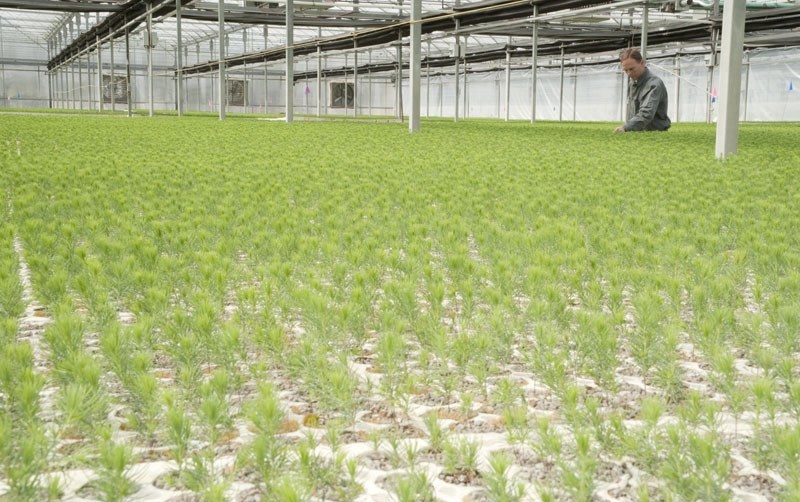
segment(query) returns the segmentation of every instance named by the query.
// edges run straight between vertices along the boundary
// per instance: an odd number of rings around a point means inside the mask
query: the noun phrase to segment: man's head
[[[620,56],[620,62],[622,70],[630,78],[637,81],[645,71],[645,61],[638,49],[628,48],[623,51]]]

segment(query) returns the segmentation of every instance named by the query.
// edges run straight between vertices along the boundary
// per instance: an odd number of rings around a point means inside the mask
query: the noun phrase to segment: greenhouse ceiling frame
[[[145,0],[131,0],[123,10],[114,12],[100,23],[73,40],[48,62],[48,69],[52,69],[95,46],[98,39],[102,42],[123,36],[125,26],[131,31],[144,21],[148,13],[157,18],[174,14],[176,2],[172,0],[162,0],[149,10]],[[491,20],[519,19],[529,17],[532,11],[531,0],[492,0],[488,2],[475,3],[447,12],[430,13],[422,17],[423,34],[438,31],[456,30],[456,21],[463,27],[473,26]],[[364,28],[364,30],[340,37],[354,41],[360,48],[390,43],[398,39],[399,33],[406,37],[410,31],[409,19],[393,16],[387,20],[367,19],[331,19],[314,16],[300,16],[294,15],[295,26]],[[260,25],[285,25],[285,15],[226,12],[224,14],[226,22]],[[534,2],[542,13],[571,9],[607,3],[607,0],[542,0]],[[208,11],[202,12],[197,10],[187,9],[182,14],[184,18],[217,21],[218,15]],[[322,50],[337,50],[337,40],[323,42]],[[218,70],[218,63],[206,69],[187,69],[187,73]],[[182,8],[189,7],[193,0],[179,0]]]
[[[296,56],[312,55],[319,49],[324,52],[345,50],[397,43],[400,36],[408,36],[410,23],[406,21],[380,30],[372,30],[324,39],[316,39],[294,45]],[[610,33],[602,38],[565,42],[561,41],[539,44],[537,52],[538,56],[553,57],[607,53],[641,45],[642,33],[635,30]],[[689,22],[684,26],[663,29],[647,34],[647,44],[651,47],[674,43],[709,44],[715,30],[722,30],[722,17],[714,17],[707,20]],[[771,11],[748,13],[745,22],[745,34],[758,34],[767,30],[785,29],[790,30],[800,28],[800,6],[793,8],[784,8]],[[494,50],[467,53],[462,59],[469,63],[503,60],[508,52],[514,58],[531,58],[532,44],[507,44]],[[276,47],[266,50],[230,57],[225,60],[226,67],[278,61],[283,59],[285,47]],[[220,65],[217,60],[185,67],[181,71],[186,75],[216,71]],[[436,67],[452,65],[454,57],[425,58],[426,63]],[[397,67],[394,62],[358,67],[359,73]],[[512,35],[503,35],[524,38],[532,29],[530,25],[539,20],[530,16],[519,22],[527,24],[525,32],[521,30]],[[422,33],[427,34],[441,30],[441,23],[426,25],[423,18]],[[800,41],[800,33],[797,39],[787,39],[785,45],[795,45],[795,40]],[[758,43],[748,44],[745,39],[745,47],[757,47],[763,45]],[[355,71],[354,69],[327,70],[331,72]],[[480,34],[488,34],[480,30],[480,25],[475,25]],[[540,31],[539,37],[547,36]]]
[[[508,2],[491,0],[457,5],[445,11],[429,11],[422,14],[422,33],[430,40],[444,40],[455,35],[457,23],[459,35],[468,35],[479,44],[489,41],[489,49],[466,54],[467,59],[486,61],[496,55],[500,61],[509,53],[511,58],[530,57],[530,45],[514,38],[530,39],[533,20],[531,5],[539,5],[540,55],[547,57],[559,56],[563,47],[565,55],[609,53],[630,45],[637,45],[641,39],[640,26],[627,24],[629,15],[619,6],[622,2],[573,2],[535,1]],[[330,34],[294,44],[295,54],[301,56],[319,50],[326,52],[359,50],[371,47],[391,48],[402,37],[407,47],[410,24],[404,13],[409,7],[408,3],[397,5],[371,0],[360,3],[330,1],[327,6],[357,5],[348,12],[319,9],[295,11],[295,26],[323,26]],[[0,8],[11,7],[66,12],[82,17],[87,9],[108,14],[105,18],[67,43],[52,43],[48,70],[94,50],[98,45],[123,36],[127,25],[129,33],[136,33],[138,25],[144,22],[147,4],[145,0],[116,1],[16,0],[0,0]],[[787,46],[800,44],[800,33],[789,31],[799,26],[800,7],[747,12],[745,47]],[[707,44],[715,27],[721,28],[721,16],[711,16],[702,20],[687,18],[686,12],[678,12],[681,22],[650,32],[647,43],[651,47],[678,42]],[[248,26],[284,26],[285,10],[283,3],[269,3],[258,7],[225,5],[225,22],[234,23],[230,31],[246,30]],[[218,14],[210,9],[219,3],[205,1],[179,0],[184,20],[193,22],[190,33],[201,34],[200,39],[214,40],[218,35],[211,21],[218,21]],[[279,45],[256,51],[235,51],[223,62],[233,68],[245,64],[261,64],[282,60],[286,48]],[[599,26],[594,19],[587,19],[586,10],[576,10],[575,5],[604,10],[621,21],[618,27]],[[156,22],[174,17],[176,2],[172,0],[153,2],[152,16]],[[189,75],[217,71],[219,62],[213,59],[183,68],[182,73]],[[647,3],[652,16],[669,17],[674,0]],[[565,10],[559,14],[570,21],[552,22],[542,16],[560,8]],[[436,51],[428,56],[433,64],[445,65],[447,59],[436,55]],[[710,0],[694,0],[696,8],[700,4],[709,11],[714,7]],[[367,8],[376,4],[387,8],[381,14]],[[505,43],[491,43],[492,39],[513,37]],[[320,0],[303,0],[303,4],[321,5]],[[358,30],[333,35],[337,28]],[[436,42],[437,50],[442,55],[442,42]],[[768,6],[751,0],[748,5]],[[60,23],[70,22],[65,13]],[[195,43],[189,35],[184,44]],[[424,6],[430,9],[433,4],[426,0]],[[71,36],[63,36],[63,42],[67,42]]]
[[[538,45],[537,55],[545,57],[558,58],[565,56],[603,54],[641,45],[642,39],[641,33],[628,34],[618,33],[601,40],[584,40],[572,42],[552,42]],[[709,42],[713,29],[722,29],[722,17],[707,22],[698,22],[695,26],[670,29],[648,34],[648,42],[651,47],[677,42],[682,44],[701,45]],[[507,54],[513,59],[530,59],[532,55],[532,44],[506,44],[497,48],[483,51],[468,52],[460,59],[468,64],[472,64],[504,60]],[[759,12],[745,20],[745,34],[759,33],[767,26],[781,25],[790,28],[800,28],[800,7],[798,11],[787,18],[785,13],[777,13]],[[384,62],[367,65],[362,65],[357,68],[350,67],[329,68],[322,71],[322,76],[335,76],[393,71],[397,70],[397,62]],[[243,64],[278,61],[283,59],[283,47],[278,47],[265,51],[228,58],[224,61],[229,68]],[[315,53],[311,48],[319,46],[324,50],[347,50],[343,45],[326,44],[322,39],[307,42],[309,49],[296,51],[295,55],[310,55]],[[453,65],[453,56],[429,56],[422,59],[422,64],[435,68],[448,67]],[[184,74],[213,72],[219,62],[209,62],[182,69]],[[762,35],[758,35],[751,44],[745,38],[745,47],[750,48],[762,46],[757,41]],[[313,77],[314,73],[298,73],[294,75],[295,81]],[[681,46],[667,53],[671,55],[687,53]],[[603,64],[616,61],[616,56],[599,61]],[[402,69],[408,69],[408,63],[401,63]],[[800,37],[800,34],[792,34],[791,37]],[[524,38],[518,32],[516,38]],[[687,52],[708,53],[695,51]]]

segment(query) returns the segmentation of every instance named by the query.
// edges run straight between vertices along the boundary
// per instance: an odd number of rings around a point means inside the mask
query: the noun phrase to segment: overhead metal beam
[[[478,4],[472,3],[447,13],[430,13],[423,16],[422,33],[427,34],[452,31],[456,18],[463,27],[471,28],[505,20],[520,20],[520,36],[529,37],[532,28],[530,3],[495,0]],[[409,22],[382,23],[373,21],[361,21],[365,25],[378,27],[337,37],[309,41],[294,45],[294,57],[324,52],[350,49],[354,42],[361,48],[379,46],[396,41],[399,36],[409,36]],[[641,36],[621,29],[616,35],[609,30],[603,30],[601,35],[584,40],[564,41],[563,33],[557,34],[564,44],[544,44],[540,46],[539,56],[557,56],[563,46],[567,54],[611,52],[641,41]],[[655,46],[674,41],[690,42],[707,40],[713,26],[719,26],[722,18],[712,18],[673,28],[650,32],[647,45]],[[800,28],[800,7],[747,13],[746,33],[765,30]],[[534,2],[538,10],[537,19],[542,21],[569,14],[561,9],[606,9],[617,3],[607,4],[600,0],[545,0]],[[130,20],[140,18],[144,10],[141,6],[142,0],[132,0],[125,5],[128,11],[113,13],[102,23],[103,37],[120,30],[127,24],[132,31],[142,21],[122,22],[125,13]],[[282,61],[285,57],[285,46],[229,58],[224,62],[228,68],[246,64],[259,64],[269,61]],[[51,59],[48,68],[53,68],[77,55],[95,42],[93,31],[95,27],[73,41]],[[285,24],[285,16],[276,14],[260,15],[252,13],[226,15],[226,21],[237,23]],[[355,26],[352,19],[305,19],[301,16],[295,16],[295,26]],[[206,73],[218,70],[218,62],[210,61],[184,68],[184,74]],[[217,13],[187,9],[182,18],[217,21]],[[153,16],[169,16],[176,6],[172,0],[154,9]],[[530,57],[531,53],[529,46],[518,48],[512,53],[511,57]],[[539,37],[556,36],[552,25],[543,30],[540,24]],[[50,3],[50,0],[22,0]],[[185,7],[190,1],[180,0]],[[498,59],[504,59],[504,50]],[[792,38],[786,37],[788,45]]]
[[[530,0],[494,0],[489,2],[474,4],[456,11],[441,13],[431,13],[423,17],[422,24],[423,34],[452,29],[457,18],[463,26],[470,26],[488,21],[526,17],[530,15]],[[115,38],[121,36],[121,30],[125,25],[123,19],[130,20],[127,24],[129,29],[133,29],[142,22],[144,13],[147,9],[144,0],[132,0],[125,4],[125,9],[110,15],[104,21],[74,40],[49,62],[48,68],[53,68],[75,56],[95,43],[96,30],[100,30],[104,38],[108,32],[114,33]],[[354,27],[374,27],[351,36],[357,38],[358,47],[378,45],[397,39],[398,32],[403,37],[408,36],[410,28],[409,21],[388,23],[374,20],[360,21],[349,19],[321,19],[317,17],[297,17],[293,20],[295,26]],[[540,0],[541,12],[546,13],[601,4],[607,0]],[[234,23],[270,24],[285,25],[285,16],[244,13],[226,16],[226,21]],[[174,2],[167,0],[162,0],[156,4],[151,15],[156,18],[171,15],[174,11]],[[219,17],[215,13],[193,9],[185,12],[183,18],[188,19],[197,19],[215,21]],[[212,63],[212,68],[208,69],[203,68],[198,72],[215,71],[219,68]],[[346,44],[348,48],[352,46],[353,39],[349,38]],[[192,1],[187,0],[180,3],[185,6]],[[191,67],[187,67],[187,73],[191,72]],[[241,61],[242,65],[251,61]]]
[[[0,0],[0,8],[9,8],[31,10],[41,10],[55,12],[118,12],[125,9],[125,5],[112,5],[105,3],[96,3],[80,2],[60,0]]]

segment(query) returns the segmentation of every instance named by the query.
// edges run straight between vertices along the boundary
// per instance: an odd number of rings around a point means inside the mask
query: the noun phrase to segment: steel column
[[[353,76],[354,80],[353,91],[353,113],[354,119],[358,114],[358,56],[357,41],[354,39]]]
[[[127,111],[128,118],[132,116],[133,103],[132,102],[132,84],[131,79],[130,56],[129,29],[126,25],[125,32],[125,43],[126,65],[126,76],[127,82],[126,89]],[[127,26],[127,19],[125,19],[126,23]]]
[[[429,37],[427,41],[426,64],[426,117],[430,117],[430,65],[431,43],[431,38]]]
[[[368,52],[368,108],[368,113],[371,117],[372,113],[373,92],[372,88],[373,86],[371,69],[372,55],[372,49],[369,49]]]
[[[466,60],[466,54],[467,52],[469,35],[464,35],[463,50],[463,54],[462,54],[464,61],[463,67],[464,77],[463,87],[462,102],[463,118],[468,118],[468,72]]]
[[[76,94],[75,83],[75,67],[74,62],[66,66],[68,73],[68,78],[70,86],[70,104],[72,109],[76,109],[78,106],[75,101]],[[74,17],[70,16],[68,27],[71,39],[75,40],[75,34]],[[2,42],[2,37],[0,34],[0,45]],[[0,26],[2,23],[0,19],[0,21]]]
[[[455,25],[455,69],[454,67],[455,75],[455,89],[454,118],[454,122],[458,122],[459,116],[459,102],[460,72],[460,55],[461,51],[460,42],[460,36],[458,35],[459,21],[456,17],[454,21]]]
[[[507,39],[506,55],[505,68],[505,115],[504,120],[509,122],[510,116],[510,101],[511,79],[511,57],[510,48],[512,41],[510,35]]]
[[[748,120],[748,111],[749,91],[750,69],[750,53],[748,50],[745,54],[745,78],[744,87],[743,120],[746,121]]]
[[[533,10],[532,41],[531,70],[531,124],[535,123],[536,119],[537,95],[536,89],[537,85],[538,45],[538,22],[536,19],[538,16],[538,5],[534,5]]]
[[[675,122],[679,122],[680,118],[680,106],[681,84],[681,71],[680,54],[676,54],[675,59],[674,69],[675,75],[675,112],[674,119],[675,117]]]
[[[418,132],[420,129],[420,109],[421,101],[420,97],[421,51],[421,0],[412,0],[411,22],[410,33],[411,38],[410,75],[410,109],[409,132]]]
[[[318,27],[318,41],[316,54],[317,64],[316,102],[316,116],[319,117],[321,116],[322,95],[322,66],[321,45],[319,41],[322,37],[322,31],[321,27]]]
[[[722,34],[722,47],[720,76],[719,113],[716,131],[716,158],[723,159],[737,152],[738,145],[739,112],[741,97],[741,75],[746,9],[746,0],[728,0],[723,11]]]
[[[69,66],[69,73],[71,92],[70,91],[71,104],[71,108],[74,109],[78,108],[78,103],[77,105],[76,100],[77,90],[75,84],[75,62],[73,61]]]
[[[154,84],[152,46],[152,3],[148,3],[148,12],[146,22],[146,30],[147,42],[146,46],[147,50],[147,64],[148,86],[148,117],[154,117]]]
[[[294,80],[294,52],[293,48],[294,42],[293,38],[294,28],[294,7],[293,0],[286,0],[286,72],[286,100],[285,119],[287,123],[293,122],[294,100],[293,82]]]
[[[646,0],[643,3],[642,21],[641,36],[641,41],[640,52],[645,60],[647,56],[647,49],[649,25],[649,9]]]
[[[712,117],[711,103],[713,96],[713,81],[714,71],[717,61],[717,57],[716,53],[719,36],[719,31],[716,27],[712,28],[711,43],[708,66],[706,96],[706,123],[711,123]]]
[[[402,50],[401,46],[402,40],[402,33],[400,33],[396,51],[396,58],[397,64],[395,80],[395,115],[398,120],[402,122],[403,118],[402,101]]]
[[[225,117],[227,104],[227,91],[225,65],[225,41],[226,35],[224,29],[224,0],[218,0],[218,32],[219,42],[218,40],[219,68],[218,92],[219,98],[219,119],[224,121]]]
[[[573,68],[573,79],[572,114],[572,120],[576,122],[577,113],[576,115],[577,103],[577,92],[578,72],[578,68],[577,63]]]
[[[116,91],[115,71],[114,48],[114,38],[109,33],[110,53],[110,88],[111,106],[112,112],[116,111],[116,97],[115,99]]]
[[[175,0],[176,10],[175,16],[176,22],[176,98],[177,112],[179,117],[182,117],[184,113],[183,92],[183,79],[182,75],[183,57],[182,30],[182,9],[181,0]]]
[[[98,109],[101,113],[103,111],[104,91],[102,71],[102,56],[100,39],[99,34],[96,36],[97,58],[97,76],[98,98]]]
[[[264,57],[264,113],[269,113],[269,64]],[[269,26],[264,25],[264,50],[266,51],[269,46]]]
[[[560,68],[560,82],[559,105],[559,116],[558,120],[562,122],[563,116],[563,109],[564,87],[564,73],[565,67],[564,63],[565,59],[565,50],[563,45],[561,49]]]
[[[244,91],[243,98],[244,112],[247,113],[249,106],[249,85],[247,75],[248,75],[246,62],[243,66],[243,78],[244,86],[243,93]],[[245,28],[242,32],[243,49],[243,53],[247,53],[247,29]]]
[[[48,77],[48,98],[49,108],[52,109],[53,107],[53,90],[52,73],[48,70],[46,73]],[[48,39],[47,44],[48,56],[48,60],[52,58],[54,53],[52,39]]]

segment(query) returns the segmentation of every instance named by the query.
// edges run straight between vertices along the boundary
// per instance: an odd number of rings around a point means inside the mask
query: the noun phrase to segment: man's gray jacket
[[[623,127],[625,131],[666,131],[672,123],[667,115],[668,107],[668,100],[666,88],[662,80],[646,68],[639,80],[629,80],[627,106],[627,114],[626,121]]]

